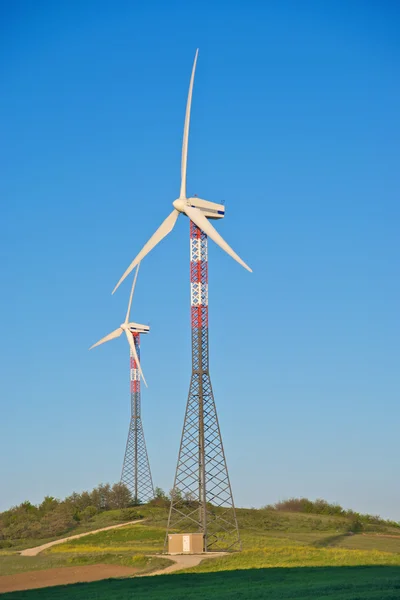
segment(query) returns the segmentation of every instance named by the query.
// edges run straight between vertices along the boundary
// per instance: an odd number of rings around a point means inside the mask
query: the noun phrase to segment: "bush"
[[[126,521],[131,521],[141,519],[143,518],[143,515],[137,510],[133,508],[125,508],[120,510],[120,516],[121,520]]]
[[[125,509],[132,505],[132,497],[128,488],[123,483],[116,483],[112,487],[108,484],[101,484],[90,492],[74,493],[62,501],[47,495],[38,507],[27,501],[0,514],[0,539],[3,544],[12,540],[35,538],[52,537],[66,533],[77,526],[80,521],[87,522],[100,511],[111,509]],[[134,516],[128,516],[125,520],[133,520],[139,518],[135,511]]]
[[[81,520],[85,522],[86,522],[93,518],[98,512],[97,508],[92,505],[88,505],[80,514]]]
[[[350,521],[350,522],[348,530],[351,533],[358,533],[362,531],[363,529],[363,525],[359,518],[355,518]]]
[[[385,520],[378,516],[362,515],[351,510],[345,510],[339,505],[334,503],[332,504],[322,499],[312,501],[306,498],[291,498],[287,500],[280,501],[273,505],[267,505],[264,509],[289,512],[298,512],[310,514],[317,514],[329,516],[338,516],[351,519],[351,524],[359,530],[363,529],[366,524],[370,525],[400,527],[399,523],[389,520]],[[351,531],[356,532],[353,528]]]

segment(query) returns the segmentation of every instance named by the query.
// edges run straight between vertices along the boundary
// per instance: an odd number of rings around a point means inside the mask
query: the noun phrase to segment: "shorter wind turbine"
[[[127,486],[131,493],[135,503],[149,502],[154,496],[154,489],[145,441],[141,415],[141,402],[140,375],[146,384],[140,364],[140,333],[149,333],[150,327],[129,321],[132,301],[140,264],[138,264],[132,286],[125,320],[118,329],[103,338],[91,347],[92,348],[120,336],[125,331],[130,347],[130,382],[131,404],[131,417],[121,477],[121,482]]]
[[[93,349],[93,348],[120,336],[124,331],[132,352],[132,354],[137,364],[137,367],[144,382],[147,388],[147,384],[142,370],[132,334],[137,333],[148,333],[150,329],[149,326],[138,324],[134,322],[129,322],[131,306],[140,264],[139,262],[136,271],[131,290],[125,321],[115,330],[91,346],[89,350]]]

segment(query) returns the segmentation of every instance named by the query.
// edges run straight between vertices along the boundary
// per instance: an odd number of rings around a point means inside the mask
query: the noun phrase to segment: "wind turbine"
[[[121,336],[123,332],[125,332],[132,354],[137,364],[138,369],[143,380],[147,388],[147,383],[143,374],[132,334],[137,333],[148,333],[150,329],[149,326],[138,324],[134,322],[129,322],[131,306],[137,278],[140,264],[138,264],[132,285],[125,321],[115,330],[91,346],[89,350],[111,340]]]
[[[251,272],[251,268],[241,259],[221,236],[209,221],[208,219],[219,219],[224,217],[225,213],[225,206],[196,197],[187,197],[186,192],[186,182],[188,147],[191,106],[193,87],[198,54],[197,48],[194,61],[190,82],[186,111],[183,139],[181,167],[181,185],[179,198],[173,201],[174,209],[144,246],[119,280],[112,293],[114,293],[119,286],[141,260],[165,237],[172,231],[180,214],[186,215],[189,219],[218,245],[230,256],[246,269]]]
[[[187,197],[186,182],[188,143],[191,106],[194,78],[198,54],[197,49],[190,81],[183,136],[180,195],[173,203],[174,209],[144,246],[125,272],[114,289],[113,293],[132,270],[173,228],[180,213],[186,215],[190,221],[190,258],[192,373],[172,494],[165,543],[166,547],[170,539],[169,532],[179,530],[193,531],[194,526],[203,534],[204,551],[240,548],[241,544],[233,498],[209,372],[208,299],[208,236],[238,263],[251,272],[250,268],[221,237],[209,220],[224,218],[225,206],[196,197]]]
[[[131,493],[135,503],[150,501],[154,496],[154,490],[149,461],[147,452],[141,415],[141,400],[140,375],[146,384],[140,364],[140,333],[149,333],[149,326],[138,324],[130,321],[130,312],[140,264],[138,264],[132,285],[125,321],[118,328],[95,344],[90,349],[115,338],[125,332],[130,348],[130,383],[131,405],[131,416],[121,478],[121,482],[127,486]]]

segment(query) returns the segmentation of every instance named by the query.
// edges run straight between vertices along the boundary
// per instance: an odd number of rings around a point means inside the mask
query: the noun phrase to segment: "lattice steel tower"
[[[92,345],[90,349],[94,348],[119,337],[125,333],[130,349],[131,409],[131,418],[122,472],[121,480],[129,489],[136,503],[146,502],[154,497],[153,486],[141,418],[141,400],[140,377],[146,383],[140,362],[140,333],[149,333],[149,326],[130,321],[130,314],[133,297],[140,265],[138,263],[132,285],[125,320],[118,328]]]
[[[167,544],[168,533],[174,530],[197,531],[204,532],[204,551],[227,549],[240,549],[241,545],[236,514],[209,372],[208,321],[208,278],[207,235],[190,220],[190,267],[191,289],[192,365],[192,372],[181,441],[173,489],[165,544]]]
[[[154,497],[154,489],[145,441],[141,415],[141,398],[140,375],[136,360],[131,349],[130,354],[130,379],[131,401],[131,417],[121,477],[121,482],[127,486],[131,493],[135,503],[146,503]],[[133,338],[137,354],[140,362],[140,333],[132,333]]]

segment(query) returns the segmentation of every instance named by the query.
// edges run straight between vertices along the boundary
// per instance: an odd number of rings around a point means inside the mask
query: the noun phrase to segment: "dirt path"
[[[198,565],[202,560],[212,558],[216,558],[228,554],[224,552],[211,552],[204,554],[178,555],[164,555],[166,554],[154,555],[161,558],[167,558],[175,563],[163,569],[161,569],[148,574],[138,575],[139,576],[149,576],[170,573],[176,571],[193,567]]]
[[[114,525],[109,526],[95,530],[78,534],[64,538],[55,540],[36,547],[23,550],[20,552],[21,556],[35,556],[44,550],[51,547],[71,540],[78,539],[85,536],[96,534],[96,533],[126,526],[146,521],[145,519],[141,519]]]
[[[136,569],[124,566],[105,564],[100,564],[96,565],[56,568],[45,570],[41,570],[33,571],[0,577],[0,594],[8,592],[40,588],[84,582],[98,581],[104,579],[119,577],[128,577],[135,574]]]

